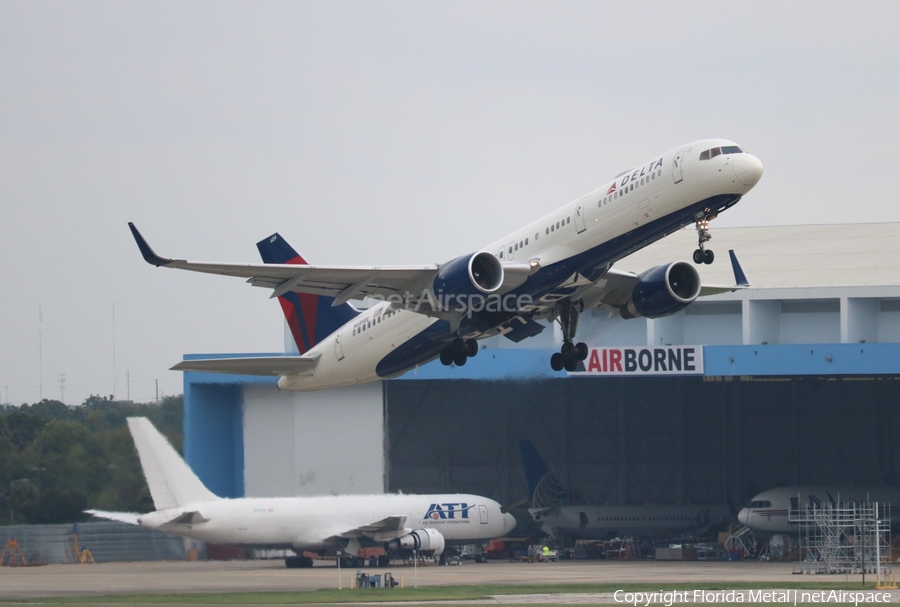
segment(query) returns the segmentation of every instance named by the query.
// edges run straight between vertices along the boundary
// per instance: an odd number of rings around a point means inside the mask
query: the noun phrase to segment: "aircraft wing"
[[[633,290],[641,278],[637,274],[630,272],[624,272],[611,268],[598,282],[584,291],[580,298],[589,307],[597,307],[605,305],[614,308],[621,308],[626,305],[631,296]],[[701,284],[699,297],[725,293],[747,288],[750,284],[738,261],[734,251],[730,249],[729,253],[735,278],[735,285],[727,285]]]
[[[388,541],[395,538],[410,533],[406,527],[407,515],[392,515],[373,523],[355,528],[340,534],[340,538],[357,538],[362,537],[371,538],[380,541]]]
[[[158,256],[133,224],[129,222],[129,227],[146,262],[152,265],[198,272],[246,278],[251,285],[273,289],[272,298],[292,291],[334,297],[337,306],[351,299],[362,299],[366,297],[379,297],[386,298],[392,295],[419,294],[425,286],[430,285],[439,268],[435,264],[412,266],[365,267],[357,266],[328,266],[285,264],[235,264],[212,262],[197,262]]]
[[[310,356],[283,356],[205,359],[196,359],[184,360],[173,366],[170,370],[183,371],[193,371],[234,374],[267,376],[300,375],[312,373],[318,362],[320,355]]]

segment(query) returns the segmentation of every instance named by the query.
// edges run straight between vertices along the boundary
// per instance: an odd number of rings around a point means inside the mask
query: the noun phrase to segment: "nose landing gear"
[[[588,346],[582,342],[575,344],[574,339],[577,327],[579,312],[571,302],[567,300],[560,304],[559,319],[563,334],[563,342],[560,352],[554,353],[550,360],[551,368],[555,371],[565,370],[571,372],[577,369],[578,362],[586,360],[588,353]]]
[[[715,216],[710,214],[706,211],[697,213],[695,223],[698,234],[698,249],[693,252],[693,260],[695,264],[712,264],[715,257],[713,251],[705,248],[704,244],[712,239],[711,235],[709,231],[709,223]]]
[[[478,351],[477,341],[474,339],[465,339],[457,337],[452,340],[450,344],[441,349],[439,357],[442,364],[446,366],[453,364],[457,366],[464,366],[468,358],[474,357]]]

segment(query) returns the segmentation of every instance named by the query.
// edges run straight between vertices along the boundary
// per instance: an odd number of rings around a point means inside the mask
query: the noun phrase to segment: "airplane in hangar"
[[[764,491],[756,495],[738,514],[738,521],[752,530],[766,535],[775,534],[797,534],[799,524],[790,521],[790,513],[799,514],[802,510],[822,507],[826,505],[879,503],[885,516],[894,519],[900,518],[900,506],[891,506],[900,503],[900,487],[887,485],[862,487],[846,486],[786,486]]]
[[[615,537],[646,536],[671,536],[678,533],[697,532],[726,524],[733,520],[733,511],[726,506],[717,504],[660,504],[602,505],[580,504],[578,499],[561,485],[531,441],[523,438],[519,443],[531,497],[531,506],[528,510],[535,524],[539,525],[543,532],[551,536],[563,536],[572,540],[603,540]]]
[[[128,224],[145,260],[154,266],[241,277],[254,286],[268,288],[280,302],[298,348],[299,356],[189,360],[174,365],[173,370],[279,376],[278,388],[289,390],[315,390],[390,378],[437,358],[445,365],[463,365],[479,351],[477,340],[501,334],[516,343],[541,332],[547,325],[543,321],[558,322],[562,331],[562,347],[549,358],[552,369],[574,371],[590,352],[585,342],[575,343],[579,314],[589,309],[606,309],[627,319],[664,317],[682,310],[700,296],[732,291],[748,284],[735,256],[731,255],[737,285],[702,285],[697,269],[683,261],[664,263],[638,274],[612,268],[622,258],[692,223],[698,232],[698,246],[693,255],[694,263],[713,263],[715,253],[705,245],[710,241],[709,222],[736,203],[757,184],[764,171],[760,160],[735,143],[724,139],[708,139],[685,144],[624,172],[593,191],[473,253],[439,264],[385,267],[310,265],[277,233],[257,243],[264,264],[198,262],[157,256],[132,222]],[[358,310],[350,300],[381,300],[366,310]]]
[[[92,516],[128,523],[213,543],[260,548],[291,549],[300,554],[304,551],[333,555],[341,553],[353,558],[361,547],[381,546],[400,554],[416,551],[424,556],[441,555],[447,545],[471,544],[505,535],[515,527],[515,518],[492,499],[470,494],[436,494],[334,495],[311,497],[255,498],[222,499],[207,489],[161,433],[145,418],[128,418],[128,424],[156,510],[146,514],[87,510]],[[291,568],[312,566],[312,560],[304,555],[286,558],[286,565]]]
[[[900,508],[891,505],[900,502],[900,487],[883,485],[870,487],[838,486],[788,486],[767,490],[755,496],[738,514],[738,520],[744,527],[733,536],[739,543],[743,543],[742,537],[748,536],[754,539],[766,539],[769,554],[779,557],[789,554],[797,545],[796,541],[802,530],[812,530],[812,526],[807,527],[801,520],[809,518],[810,510],[831,506],[837,507],[878,502],[880,509],[878,515],[895,523],[900,517]]]

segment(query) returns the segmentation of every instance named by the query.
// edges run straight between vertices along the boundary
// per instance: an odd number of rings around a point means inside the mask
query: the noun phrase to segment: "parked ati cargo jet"
[[[145,260],[151,265],[246,278],[250,285],[269,288],[280,301],[300,354],[296,356],[181,361],[172,369],[181,370],[281,376],[277,386],[290,390],[314,390],[389,378],[437,358],[444,364],[462,366],[479,351],[476,340],[501,334],[515,343],[540,333],[547,325],[542,320],[560,323],[563,345],[550,359],[552,369],[573,371],[588,356],[587,344],[574,342],[580,313],[593,308],[608,309],[624,318],[660,318],[680,311],[700,296],[731,291],[748,283],[732,254],[736,286],[702,285],[696,268],[682,261],[664,263],[638,274],[613,269],[614,262],[692,223],[697,227],[698,245],[692,256],[695,263],[713,263],[714,253],[708,248],[710,220],[739,201],[762,178],[762,162],[731,141],[712,138],[683,145],[622,174],[572,202],[481,249],[442,264],[398,267],[324,266],[307,264],[277,233],[257,243],[264,264],[207,263],[159,257],[133,225],[129,225]],[[364,299],[381,301],[361,312],[348,302]]]
[[[221,499],[207,489],[165,438],[146,418],[129,418],[128,423],[156,510],[146,514],[92,510],[86,511],[97,517],[124,522],[213,543],[262,548],[292,549],[299,554],[305,551],[354,558],[362,547],[382,547],[399,554],[415,551],[429,556],[443,554],[446,545],[470,544],[505,535],[514,528],[516,519],[492,499],[466,494],[406,495],[354,495],[303,497]],[[312,566],[312,560],[305,556],[287,557],[286,564],[290,568]]]

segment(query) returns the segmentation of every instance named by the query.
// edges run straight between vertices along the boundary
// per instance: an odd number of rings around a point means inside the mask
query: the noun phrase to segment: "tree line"
[[[6,506],[0,514],[0,524],[42,524],[79,522],[89,518],[85,509],[139,512],[153,511],[153,505],[126,422],[127,417],[137,416],[146,417],[182,452],[183,397],[179,395],[151,404],[116,401],[111,397],[91,396],[80,406],[69,407],[60,401],[45,399],[35,404],[0,408],[0,502]]]

